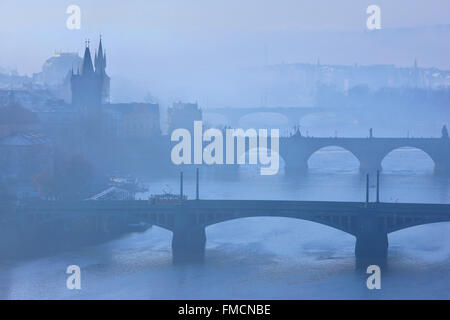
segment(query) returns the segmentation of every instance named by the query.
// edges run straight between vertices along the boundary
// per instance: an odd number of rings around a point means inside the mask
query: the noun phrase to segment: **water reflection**
[[[207,228],[206,262],[202,266],[172,267],[170,250],[171,232],[155,227],[144,233],[129,234],[117,240],[100,245],[73,249],[47,257],[25,261],[2,262],[0,268],[0,298],[59,298],[63,299],[92,298],[136,298],[140,299],[213,298],[271,299],[276,298],[296,299],[307,298],[450,298],[450,285],[447,280],[450,264],[450,223],[443,223],[416,227],[389,234],[389,273],[383,277],[382,291],[369,293],[365,285],[365,276],[354,273],[354,237],[339,231],[311,222],[282,218],[252,218],[229,221]],[[365,176],[356,171],[351,157],[341,153],[319,152],[312,159],[311,170],[301,175],[260,176],[257,169],[244,166],[221,179],[220,174],[209,171],[201,171],[200,197],[204,199],[263,199],[365,201]],[[450,179],[433,173],[424,166],[426,158],[420,152],[393,153],[386,159],[381,177],[381,201],[450,203]],[[65,289],[65,268],[71,264],[79,264],[83,271],[82,290],[76,292]],[[148,181],[149,192],[139,195],[145,200],[149,193],[159,193],[168,185],[175,193],[179,188],[178,175],[169,178]],[[186,173],[184,190],[191,199],[195,194],[195,170]],[[329,171],[327,163],[335,161],[337,156],[340,168]],[[372,202],[375,196],[374,185],[371,181]]]

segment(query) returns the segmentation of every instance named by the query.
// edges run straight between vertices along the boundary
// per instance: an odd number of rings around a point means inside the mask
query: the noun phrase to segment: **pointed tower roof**
[[[100,35],[99,45],[98,52],[99,57],[102,56],[103,56],[102,40],[102,36]]]
[[[103,49],[102,42],[102,37],[100,34],[100,38],[98,50],[95,56],[95,71],[100,74],[105,73],[106,65],[106,53]]]
[[[94,71],[91,55],[89,47],[89,40],[87,40],[86,43],[86,47],[84,55],[82,64],[81,73],[82,75],[89,74],[93,73]]]

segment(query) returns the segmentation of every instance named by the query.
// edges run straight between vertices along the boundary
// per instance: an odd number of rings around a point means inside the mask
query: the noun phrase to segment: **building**
[[[0,105],[5,105],[11,102],[17,103],[21,106],[27,109],[32,111],[36,111],[47,108],[49,101],[53,101],[57,100],[52,94],[49,90],[33,88],[29,90],[21,89],[7,89],[0,89]]]
[[[89,42],[87,41],[83,58],[79,68],[70,72],[71,105],[61,100],[47,100],[43,107],[38,107],[36,111],[46,133],[53,137],[54,142],[60,146],[68,145],[72,148],[89,149],[95,149],[95,145],[111,139],[147,139],[161,134],[159,105],[151,103],[126,103],[110,104],[110,78],[106,72],[107,60],[101,37],[97,50],[92,56]]]
[[[82,65],[82,60],[78,53],[66,52],[57,52],[53,56],[46,60],[42,67],[42,72],[34,73],[32,77],[33,83],[38,84],[54,86],[59,86],[65,79],[72,69],[77,69]]]
[[[92,61],[89,42],[86,42],[86,46],[81,68],[76,74],[72,74],[71,80],[72,100],[72,105],[75,110],[79,110],[83,117],[85,117],[86,123],[93,122],[96,129],[94,135],[119,138],[147,138],[161,134],[160,127],[160,118],[159,105],[151,103],[125,103],[111,104],[109,100],[110,94],[110,78],[106,72],[107,61],[101,38],[100,39],[98,49],[94,56],[94,64]],[[66,112],[64,116],[69,117],[72,113]]]
[[[35,131],[39,130],[39,120],[36,114],[25,108],[16,103],[14,93],[15,92],[11,91],[6,102],[0,103],[0,138],[2,138],[15,134],[19,132],[31,131]]]
[[[240,75],[242,83],[247,84],[245,94],[241,99],[248,99],[245,103],[253,103],[260,101],[261,106],[310,106],[314,104],[315,97],[318,93],[318,89],[322,86],[327,86],[346,94],[352,87],[365,86],[374,91],[384,88],[406,88],[437,89],[450,87],[450,71],[433,68],[420,67],[417,61],[413,62],[410,67],[397,67],[391,64],[363,65],[341,65],[321,64],[318,60],[317,64],[302,63],[280,64],[262,67],[249,68],[244,70]]]
[[[7,104],[0,107],[0,179],[8,176],[12,176],[22,181],[30,181],[34,175],[45,170],[51,170],[53,161],[53,149],[49,138],[40,131],[38,118],[36,114],[16,104]]]
[[[160,136],[161,132],[160,127],[160,116],[159,105],[155,103],[122,103],[118,104],[109,104],[103,105],[103,109],[106,121],[106,132],[108,136],[126,139],[144,139],[156,136]]]
[[[81,136],[81,125],[82,121],[80,112],[75,108],[73,106],[62,101],[49,101],[45,108],[41,108],[35,112],[39,120],[42,132],[51,138],[53,144],[61,150],[78,153],[81,152],[80,146]]]
[[[81,65],[81,69],[78,69],[76,75],[72,69],[71,81],[72,105],[79,108],[84,111],[91,111],[98,110],[102,103],[109,102],[109,93],[110,79],[105,70],[106,68],[106,55],[103,50],[102,40],[100,39],[98,52],[95,55],[95,69],[93,64],[89,45],[89,41],[87,41],[83,60]]]
[[[180,128],[184,128],[192,132],[193,128],[194,121],[202,121],[202,112],[197,103],[191,103],[175,102],[171,108],[169,108],[167,112],[168,116],[168,134],[170,135],[173,130]]]

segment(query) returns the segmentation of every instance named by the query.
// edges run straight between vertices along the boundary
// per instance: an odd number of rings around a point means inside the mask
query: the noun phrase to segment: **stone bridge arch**
[[[231,122],[229,118],[226,114],[215,112],[207,112],[207,109],[203,114],[202,119],[204,124],[205,124],[212,127],[219,128],[229,126],[231,125]]]
[[[310,168],[311,166],[311,161],[317,154],[330,148],[339,148],[335,151],[340,152],[346,152],[351,159],[356,162],[356,168],[359,168],[361,164],[361,161],[356,154],[347,148],[344,148],[340,146],[336,145],[328,145],[330,146],[325,146],[318,149],[312,152],[307,159],[306,162],[307,167]],[[339,160],[337,156],[330,156],[330,161],[337,161]],[[332,152],[331,150],[328,151]]]
[[[450,139],[434,138],[373,138],[371,139],[367,139],[367,144],[360,147],[363,160],[366,165],[362,167],[368,172],[373,172],[377,170],[382,170],[382,161],[392,152],[398,149],[405,148],[414,148],[426,153],[434,163],[435,171],[446,173],[450,172]]]
[[[288,116],[284,113],[275,111],[257,111],[241,115],[237,122],[238,126],[244,128],[290,128],[298,124],[298,120],[296,123],[294,118]],[[245,122],[249,122],[249,125],[245,125],[244,126]],[[254,119],[255,118],[263,118],[263,120],[259,119]],[[252,117],[254,120],[256,121],[252,121]],[[268,118],[271,121],[267,121]],[[277,121],[272,121],[275,119]]]
[[[230,108],[209,108],[203,109],[203,114],[219,114],[225,116],[228,120],[228,124],[232,127],[236,128],[240,127],[239,122],[241,118],[247,115],[258,113],[272,113],[281,115],[288,120],[288,125],[290,128],[299,124],[302,117],[309,114],[314,113],[318,113],[327,111],[327,109],[318,108],[314,107],[242,107],[232,107],[234,108],[228,107]]]
[[[311,222],[312,223],[318,224],[355,236],[354,232],[352,228],[354,228],[355,220],[349,217],[331,216],[325,215],[321,217],[295,216],[294,215],[280,214],[268,215],[258,214],[239,214],[241,215],[223,216],[219,216],[215,219],[209,221],[202,225],[202,227],[206,228],[220,224],[241,219],[264,218],[277,218],[298,220]]]
[[[245,154],[241,156],[241,161],[244,161],[244,164],[239,164],[245,166],[254,166],[260,171],[265,168],[269,168],[269,166],[277,166],[277,174],[285,169],[285,161],[281,154],[275,150],[272,149],[270,145],[270,135],[268,138],[269,147],[265,148],[259,148],[259,142],[257,143],[258,147],[249,149],[247,143],[246,146]],[[260,163],[260,154],[261,152],[271,158],[271,162],[279,161],[277,164],[273,163],[265,165]],[[250,158],[252,157],[257,160],[257,164],[250,164]],[[239,155],[236,156],[239,158]]]
[[[403,145],[405,146],[400,146],[392,148],[385,153],[382,158],[380,164],[381,169],[383,170],[385,169],[383,166],[383,161],[395,152],[403,149],[410,148],[414,150],[419,151],[427,156],[429,160],[430,160],[433,162],[433,166],[436,167],[436,161],[437,160],[433,159],[433,156],[421,148],[416,147],[407,145]]]
[[[330,138],[323,138],[303,137],[298,132],[294,135],[289,137],[280,138],[280,153],[286,161],[286,169],[294,171],[305,171],[308,167],[307,162],[310,156],[316,151],[324,147],[331,146],[335,146],[343,148],[351,152],[360,162],[360,171],[363,173],[372,173],[378,170],[382,170],[381,165],[382,160],[393,150],[404,147],[410,147],[419,149],[428,154],[435,164],[435,170],[439,172],[450,173],[450,139],[436,138]]]
[[[327,139],[305,138],[300,138],[302,142],[308,142],[299,146],[296,140],[293,140],[291,136],[290,138],[284,138],[280,139],[280,154],[285,159],[286,165],[286,171],[296,172],[294,171],[305,172],[309,167],[308,163],[313,154],[325,148],[336,147],[347,151],[358,160],[360,168],[365,162],[364,154],[349,144],[343,143],[336,139],[331,138]]]
[[[431,225],[443,223],[450,223],[449,219],[442,218],[441,220],[437,219],[435,219],[432,221],[429,220],[424,218],[419,218],[413,219],[411,218],[404,221],[389,230],[389,234],[392,233],[409,229],[426,225]]]
[[[350,234],[354,235],[352,229],[356,227],[357,222],[354,217],[347,217],[329,216],[303,217],[281,213],[272,215],[263,215],[242,210],[242,213],[226,214],[217,214],[213,215],[206,213],[199,213],[195,214],[195,223],[186,228],[176,228],[172,230],[172,255],[174,264],[179,264],[197,262],[201,262],[205,259],[206,236],[206,228],[222,223],[245,218],[259,218],[263,217],[284,218],[303,220],[324,225],[344,232]]]

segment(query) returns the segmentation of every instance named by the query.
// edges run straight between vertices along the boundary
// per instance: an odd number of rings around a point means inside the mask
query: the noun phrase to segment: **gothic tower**
[[[86,47],[81,67],[75,75],[72,69],[71,81],[72,101],[73,105],[80,108],[84,111],[92,111],[100,108],[101,104],[107,102],[109,99],[109,87],[110,79],[105,70],[106,68],[106,55],[103,51],[101,39],[98,52],[95,56],[95,69],[93,64],[89,45],[89,41],[86,41]]]
[[[109,101],[110,85],[110,78],[106,73],[106,52],[104,52],[102,45],[102,39],[100,35],[100,38],[98,50],[95,55],[95,71],[97,75],[101,78],[102,82],[102,91],[101,95],[102,103],[108,103]]]

